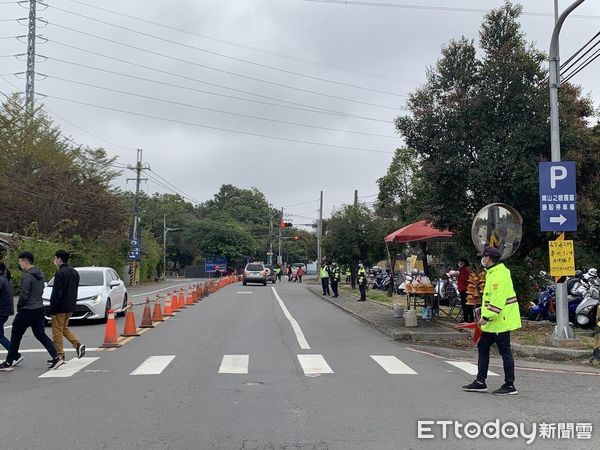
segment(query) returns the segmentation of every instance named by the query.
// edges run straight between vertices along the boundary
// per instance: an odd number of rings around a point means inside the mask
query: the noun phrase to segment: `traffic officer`
[[[481,264],[487,271],[481,311],[481,317],[478,323],[482,331],[478,346],[478,372],[476,380],[469,385],[463,387],[464,391],[477,392],[487,392],[487,386],[485,382],[488,374],[490,348],[495,343],[502,358],[505,378],[504,384],[492,393],[496,395],[514,395],[518,393],[514,385],[515,378],[514,369],[514,361],[511,348],[510,337],[510,332],[521,327],[521,321],[518,301],[514,290],[510,271],[504,264],[500,263],[501,255],[500,251],[493,247],[486,247],[482,254]]]
[[[331,285],[334,296],[332,297],[337,298],[338,296],[338,285],[341,279],[341,270],[337,264],[336,262],[332,262],[331,271]]]
[[[350,266],[348,266],[345,272],[345,284],[350,284],[352,274]]]
[[[328,296],[330,295],[329,284],[329,273],[330,269],[326,262],[323,262],[323,263],[320,269],[320,276],[322,285],[323,295],[323,296],[327,295]]]
[[[367,276],[366,270],[360,261],[358,265],[357,277],[358,285],[360,293],[360,299],[357,301],[366,301]]]

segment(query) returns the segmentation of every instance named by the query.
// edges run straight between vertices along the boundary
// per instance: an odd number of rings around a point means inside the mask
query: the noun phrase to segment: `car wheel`
[[[122,311],[115,315],[118,317],[122,317],[125,316],[125,309],[127,305],[128,299],[127,294],[125,294],[124,299],[122,305]]]
[[[108,319],[109,311],[111,308],[111,300],[109,299],[107,299],[106,303],[105,314],[103,320],[102,318],[102,323],[107,323]]]

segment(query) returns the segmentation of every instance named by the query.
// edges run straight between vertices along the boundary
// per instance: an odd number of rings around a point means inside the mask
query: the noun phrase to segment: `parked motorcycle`
[[[595,322],[596,314],[600,298],[600,280],[598,276],[596,268],[591,268],[582,278],[588,286],[588,288],[582,299],[577,305],[574,312],[574,320],[571,321],[577,326],[584,328],[591,328],[595,327]],[[582,280],[582,285],[584,284]]]
[[[537,321],[542,320],[547,320],[554,321],[556,312],[555,301],[556,288],[554,284],[549,284],[544,291],[539,293],[536,303],[532,303],[526,315],[527,320]]]

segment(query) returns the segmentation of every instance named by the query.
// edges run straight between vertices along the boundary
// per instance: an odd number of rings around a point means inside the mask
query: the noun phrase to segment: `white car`
[[[76,267],[75,270],[79,273],[80,279],[78,292],[76,309],[70,320],[96,319],[100,319],[106,322],[108,318],[108,310],[112,308],[115,313],[121,313],[127,304],[128,294],[124,283],[113,269],[106,267]],[[47,320],[50,320],[50,299],[53,287],[53,278],[47,283],[42,296]]]

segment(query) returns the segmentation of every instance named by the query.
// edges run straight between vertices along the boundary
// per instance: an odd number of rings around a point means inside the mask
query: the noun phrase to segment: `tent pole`
[[[391,254],[390,254],[388,242],[386,240],[385,244],[391,271],[391,278],[387,293],[387,297],[392,297],[393,293],[395,289],[394,286],[395,275],[394,270],[394,265],[392,261]]]

